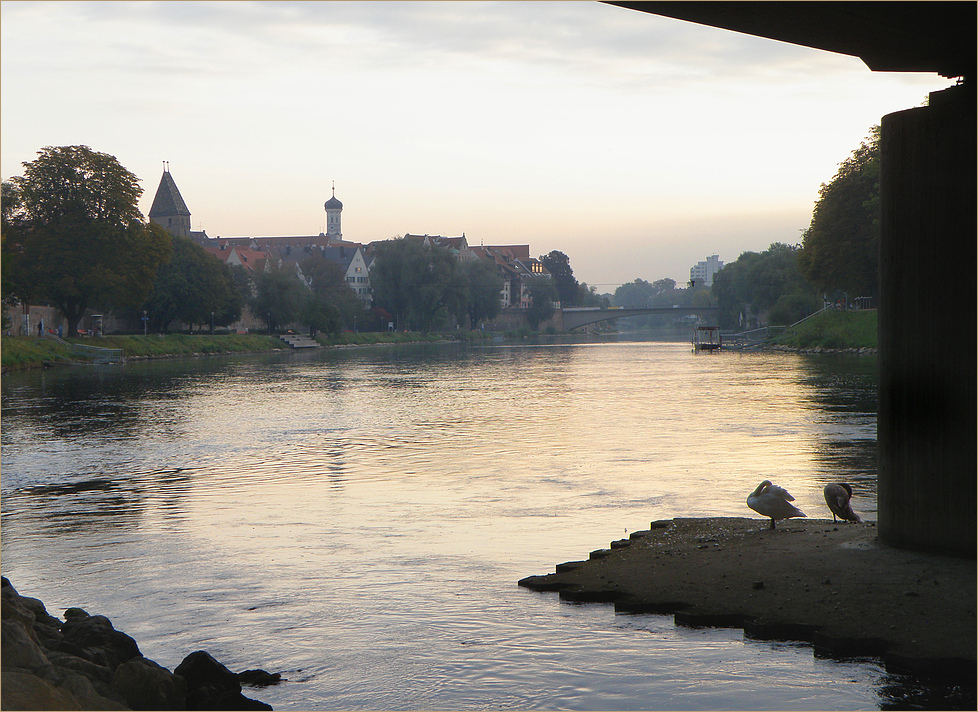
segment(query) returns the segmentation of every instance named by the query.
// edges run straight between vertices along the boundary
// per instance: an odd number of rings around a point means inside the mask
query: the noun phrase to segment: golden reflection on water
[[[830,362],[781,353],[693,355],[686,344],[598,343],[320,354],[277,361],[198,365],[196,373],[126,370],[116,387],[89,401],[83,386],[68,384],[75,403],[21,409],[5,390],[3,565],[19,590],[37,583],[71,606],[87,595],[126,620],[120,627],[157,652],[148,656],[172,668],[188,651],[213,645],[233,656],[259,656],[242,664],[303,668],[310,679],[301,695],[342,695],[356,688],[356,672],[325,651],[323,640],[372,662],[386,644],[439,667],[460,653],[450,641],[419,651],[416,628],[481,631],[516,656],[549,654],[509,630],[496,607],[510,607],[516,580],[579,557],[655,520],[681,516],[749,516],[745,496],[764,478],[783,485],[810,517],[828,517],[820,489],[828,480],[856,482],[856,511],[875,520],[875,388],[864,364]],[[387,660],[368,684],[394,697],[370,697],[369,704],[431,707],[420,690],[397,697],[399,663]],[[452,673],[511,684],[518,673],[493,657]],[[98,430],[72,428],[72,414],[96,415],[115,412]],[[548,642],[550,651],[580,644],[567,638]],[[29,455],[39,441],[48,445],[42,462]],[[453,686],[415,671],[422,685]],[[546,706],[546,699],[519,698],[527,706]],[[536,681],[544,689],[560,675]],[[595,699],[580,691],[565,699]]]

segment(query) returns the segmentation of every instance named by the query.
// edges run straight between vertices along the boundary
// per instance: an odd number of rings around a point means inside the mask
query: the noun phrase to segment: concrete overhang
[[[976,61],[976,2],[943,2],[633,2],[610,0],[607,4],[813,48],[859,57],[873,71],[912,72],[933,72],[945,77],[973,77]]]

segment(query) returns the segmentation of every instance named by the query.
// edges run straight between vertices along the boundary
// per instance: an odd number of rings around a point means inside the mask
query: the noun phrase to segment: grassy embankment
[[[790,328],[776,343],[788,347],[806,349],[814,348],[837,349],[860,348],[878,348],[877,321],[877,310],[852,311],[825,311]]]
[[[247,335],[169,334],[164,336],[154,335],[145,336],[133,335],[66,339],[70,343],[122,350],[124,358],[158,358],[214,354],[257,353],[289,348],[278,337],[252,334]],[[68,347],[55,340],[32,337],[3,336],[0,342],[0,359],[4,370],[37,368],[47,364],[69,363],[85,360]],[[389,344],[444,340],[443,336],[436,334],[408,333],[345,333],[337,336],[319,336],[319,342],[327,346]]]

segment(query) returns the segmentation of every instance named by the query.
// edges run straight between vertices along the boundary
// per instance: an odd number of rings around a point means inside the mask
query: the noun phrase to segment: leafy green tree
[[[241,318],[243,308],[250,303],[253,297],[253,281],[251,275],[247,269],[240,265],[227,265],[227,271],[231,281],[234,293],[233,301],[227,304],[218,323],[224,325],[229,325]]]
[[[808,281],[823,291],[845,290],[854,295],[876,296],[878,292],[880,223],[879,190],[880,128],[874,125],[865,140],[840,166],[832,181],[821,186],[809,229],[804,233],[799,266]]]
[[[323,305],[327,318],[328,327],[317,326],[313,328],[331,333],[338,333],[343,327],[352,328],[358,323],[363,327],[371,320],[363,302],[350,287],[343,269],[338,263],[327,258],[321,252],[313,252],[300,262],[300,267],[312,293],[316,298],[313,303]]]
[[[412,323],[416,324],[424,331],[429,331],[439,313],[446,312],[457,314],[464,302],[465,282],[455,257],[447,250],[436,247],[429,247],[414,239],[399,238],[383,242],[377,247],[376,256],[370,272],[376,306],[394,315],[397,329],[407,328]]]
[[[615,306],[632,308],[649,306],[655,293],[654,289],[650,283],[637,277],[633,282],[626,283],[619,286],[615,291],[613,297],[613,302]]]
[[[550,318],[555,312],[554,300],[558,298],[558,291],[550,278],[544,275],[540,275],[529,278],[527,286],[530,298],[530,305],[526,312],[526,317],[530,326],[534,331],[538,329],[540,323]]]
[[[471,330],[477,328],[481,321],[492,321],[501,311],[501,291],[503,287],[503,279],[499,274],[492,261],[485,259],[478,259],[462,263],[461,268],[467,282],[466,305],[466,313]]]
[[[307,292],[303,297],[299,317],[300,321],[309,327],[310,336],[315,336],[317,332],[324,332],[330,334],[339,334],[342,328],[342,320],[339,308],[328,299],[312,292]]]
[[[49,301],[57,306],[68,323],[68,335],[77,335],[77,326],[87,307],[122,309],[142,304],[152,288],[157,270],[171,252],[169,235],[148,229],[137,206],[142,191],[136,176],[120,165],[114,156],[93,151],[89,147],[77,145],[43,148],[34,161],[24,163],[24,175],[10,179],[18,199],[8,218],[11,229],[6,234],[6,247],[21,255],[14,266],[13,283],[21,286],[24,297]]]
[[[4,306],[13,306],[25,300],[28,285],[21,285],[16,281],[20,272],[19,265],[23,252],[13,237],[8,242],[8,236],[14,231],[16,222],[15,217],[19,212],[20,201],[17,189],[12,182],[4,181],[2,185],[2,194],[0,194],[0,212],[3,216],[0,220],[0,269],[3,273],[0,277],[0,295]]]
[[[798,267],[799,247],[775,242],[763,253],[743,252],[737,260],[724,266],[714,277],[712,295],[717,301],[720,325],[724,328],[733,328],[755,324],[766,314],[768,323],[792,323],[815,310],[814,287],[807,282]]]
[[[612,305],[609,300],[605,297],[597,295],[596,287],[589,286],[584,282],[580,282],[578,290],[578,297],[575,301],[576,304],[585,307],[593,307],[606,308]]]
[[[575,278],[567,255],[557,250],[553,250],[549,253],[539,257],[540,261],[550,273],[553,284],[556,289],[558,298],[563,306],[568,307],[579,306],[579,283]]]
[[[616,290],[613,296],[614,306],[637,308],[659,306],[664,306],[662,296],[672,292],[675,288],[676,282],[671,279],[660,279],[653,283],[637,278],[632,282],[621,285]],[[667,300],[671,306],[672,300]]]
[[[282,328],[299,320],[309,291],[301,282],[295,272],[287,269],[274,269],[261,273],[255,280],[255,295],[251,303],[252,313],[260,318],[264,318],[270,331]]]
[[[229,267],[188,238],[172,237],[173,251],[169,260],[160,267],[152,291],[143,306],[153,330],[166,331],[175,319],[191,326],[211,323],[212,316],[215,324],[227,325],[240,318],[243,300]],[[155,224],[149,224],[148,230],[165,233],[163,228]]]

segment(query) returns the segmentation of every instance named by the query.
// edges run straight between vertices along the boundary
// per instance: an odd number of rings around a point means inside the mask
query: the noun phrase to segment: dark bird
[[[759,513],[772,519],[770,529],[776,529],[775,521],[795,517],[807,517],[802,511],[790,503],[794,498],[785,489],[772,484],[769,480],[765,480],[747,497],[747,506]]]
[[[852,489],[850,485],[846,483],[830,484],[825,486],[823,491],[826,503],[833,514],[833,520],[837,522],[837,517],[845,521],[861,522],[860,517],[852,510],[850,501],[852,496]]]

